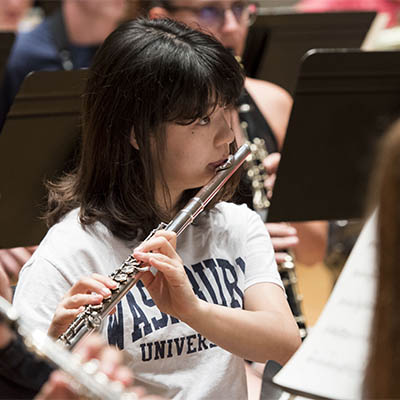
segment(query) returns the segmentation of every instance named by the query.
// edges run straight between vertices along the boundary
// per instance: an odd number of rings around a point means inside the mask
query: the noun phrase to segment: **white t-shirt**
[[[118,304],[116,314],[106,319],[103,329],[109,341],[130,353],[130,364],[137,380],[151,391],[172,399],[247,399],[247,388],[243,360],[210,342],[184,323],[159,311],[140,281]],[[184,263],[187,274],[196,294],[206,301],[230,307],[243,308],[243,296],[246,289],[257,283],[270,282],[283,287],[275,262],[274,253],[268,233],[259,216],[244,205],[239,206],[231,203],[220,203],[211,212],[202,214],[178,238],[177,251]],[[99,223],[83,228],[78,220],[78,210],[74,210],[51,228],[37,250],[21,272],[14,300],[15,308],[29,324],[47,331],[57,305],[64,294],[79,278],[95,273],[110,275],[128,256],[137,243],[128,243],[114,236],[103,224]]]

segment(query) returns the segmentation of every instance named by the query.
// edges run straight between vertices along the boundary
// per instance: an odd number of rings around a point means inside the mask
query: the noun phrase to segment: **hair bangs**
[[[163,122],[176,122],[182,124],[189,124],[212,113],[217,106],[225,107],[235,105],[243,87],[244,81],[244,75],[240,66],[234,57],[218,43],[215,48],[211,46],[202,46],[201,50],[191,48],[185,43],[180,43],[182,38],[173,38],[176,46],[173,53],[179,53],[184,49],[185,55],[172,54],[168,68],[163,72],[168,74],[169,80],[161,79],[164,83],[169,82],[168,87],[163,87],[164,92],[169,94],[164,98],[168,100],[163,106]]]

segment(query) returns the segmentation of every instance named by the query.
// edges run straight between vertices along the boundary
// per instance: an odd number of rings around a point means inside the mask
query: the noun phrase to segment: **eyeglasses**
[[[168,10],[173,12],[176,11],[188,11],[195,14],[201,24],[210,27],[219,28],[223,26],[225,19],[225,13],[228,9],[233,13],[238,23],[245,23],[249,26],[255,21],[257,13],[257,3],[252,2],[236,1],[227,8],[223,8],[216,6],[195,7],[185,6],[175,6],[171,4],[168,4]]]

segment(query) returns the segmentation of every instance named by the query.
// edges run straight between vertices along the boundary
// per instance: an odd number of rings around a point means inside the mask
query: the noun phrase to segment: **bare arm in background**
[[[327,222],[323,221],[312,221],[308,222],[295,222],[290,224],[274,223],[268,223],[266,224],[271,236],[276,255],[277,262],[282,262],[286,254],[281,251],[289,248],[293,250],[297,261],[307,265],[311,265],[323,261],[325,255],[327,242],[328,226]],[[269,177],[265,182],[265,186],[270,197],[271,197],[276,177],[276,174],[281,157],[280,153],[271,153],[263,162]],[[296,235],[298,239],[298,243],[294,243]]]

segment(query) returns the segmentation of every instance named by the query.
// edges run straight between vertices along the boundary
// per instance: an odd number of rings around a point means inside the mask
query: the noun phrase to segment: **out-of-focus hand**
[[[42,388],[35,398],[35,400],[53,400],[51,399],[79,400],[79,396],[73,392],[70,386],[70,382],[69,378],[65,374],[60,371],[54,371],[50,376],[47,382]]]
[[[9,278],[4,270],[0,264],[0,296],[5,298],[7,301],[11,302],[12,296],[12,292],[10,286]],[[0,323],[0,349],[5,348],[13,338],[13,335],[9,328],[4,324]]]
[[[286,250],[295,248],[299,244],[299,239],[297,235],[297,230],[293,227],[286,223],[266,223],[267,229],[271,237],[272,244],[275,251],[275,258],[277,263],[279,264],[285,261],[287,256]]]
[[[264,182],[264,186],[266,189],[268,198],[271,198],[276,178],[276,174],[279,164],[281,158],[281,154],[277,152],[276,153],[272,153],[267,156],[263,161],[263,165],[267,173],[267,177],[265,181]]]
[[[32,246],[28,247],[19,247],[7,249],[0,249],[0,267],[3,267],[10,279],[12,284],[16,283],[18,279],[19,273],[24,264],[27,262],[35,250],[36,250],[37,246]]]
[[[7,301],[11,302],[12,296],[12,292],[10,286],[10,282],[9,278],[6,273],[1,264],[0,265],[0,296],[4,297]]]
[[[88,304],[100,304],[104,298],[110,297],[111,293],[110,289],[116,288],[117,283],[109,277],[98,274],[92,274],[91,276],[82,278],[73,285],[64,296],[60,303],[59,303],[48,331],[50,337],[57,338],[66,330],[80,312],[84,311],[84,306]]]
[[[6,348],[9,343],[10,343],[14,336],[13,333],[6,324],[0,322],[0,349]],[[7,290],[3,292],[3,288],[1,288],[0,291],[0,296],[1,296],[7,299],[6,300],[10,301],[11,299],[11,289],[10,291],[9,296],[8,297],[8,292]],[[4,271],[3,271],[0,266],[0,285],[2,286],[4,278],[8,279]],[[7,289],[10,289],[8,286]]]
[[[105,344],[104,340],[97,334],[93,334],[88,337],[76,347],[75,351],[80,354],[83,362],[95,359],[99,360],[99,370],[107,375],[111,380],[120,382],[125,387],[127,391],[132,393],[132,397],[142,400],[162,400],[159,396],[147,396],[144,389],[137,386],[133,386],[133,375],[130,369],[122,364],[123,358],[121,352],[114,348]],[[60,399],[77,400],[81,398],[71,389],[69,377],[60,371],[54,371],[51,375],[48,381],[43,387],[40,392],[35,398],[35,400],[47,400]]]

